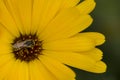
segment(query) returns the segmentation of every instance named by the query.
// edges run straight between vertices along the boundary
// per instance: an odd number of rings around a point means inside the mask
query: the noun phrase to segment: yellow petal
[[[90,57],[80,54],[72,52],[62,52],[48,51],[44,51],[43,54],[53,58],[61,62],[70,66],[75,67],[79,69],[80,69],[91,72],[98,73],[102,73],[106,71],[106,65],[101,63],[100,61],[96,61],[96,60],[90,58]]]
[[[34,0],[33,8],[33,12],[32,21],[33,19],[32,23],[33,21],[32,26],[32,30],[31,28],[32,33],[35,33],[38,29],[39,31],[39,35],[40,33],[53,18],[54,20],[54,18],[58,13],[59,12],[64,8],[72,7],[76,5],[79,1],[80,0]]]
[[[5,28],[1,25],[0,26],[0,43],[4,43],[9,44],[7,43],[12,43],[15,36],[14,36]]]
[[[8,54],[12,52],[11,42],[12,44],[14,37],[14,36],[9,33],[4,27],[0,26],[0,49],[1,47],[0,51],[0,55],[4,54]]]
[[[10,71],[12,72],[9,72],[9,75],[8,73],[5,80],[29,80],[28,69],[28,64],[25,62],[21,62],[20,60],[16,60],[13,65],[11,64],[12,65],[12,69]]]
[[[5,37],[2,37],[0,35],[1,40],[0,38],[0,55],[7,54],[11,53],[12,51],[12,47],[10,42],[8,40],[10,39],[6,39],[8,38],[3,35],[1,35]],[[9,37],[9,36],[8,35],[8,37]],[[7,44],[7,42],[8,42],[8,43]]]
[[[58,80],[73,80],[75,78],[75,74],[72,70],[65,66],[63,65],[65,64],[62,64],[59,62],[46,56],[40,56],[39,60],[40,58],[40,60],[45,66],[57,79]]]
[[[100,45],[104,43],[105,41],[105,36],[103,34],[96,32],[83,32],[85,33],[80,33],[76,36],[82,36],[90,38],[94,40],[96,45]]]
[[[89,57],[90,58],[95,60],[98,61],[102,59],[103,53],[100,49],[96,48],[93,49],[88,51],[82,52],[80,52],[78,53]]]
[[[4,4],[9,12],[9,13],[12,17],[16,25],[16,27],[19,31],[20,32],[23,34],[25,34],[24,30],[22,29],[24,29],[23,26],[22,21],[21,21],[19,12],[17,7],[15,3],[14,5],[15,0],[0,0],[4,2]],[[10,28],[12,29],[11,26]]]
[[[49,50],[62,51],[87,51],[93,49],[95,46],[94,41],[86,37],[80,36],[78,37],[74,37],[66,39],[54,41],[53,42],[43,43],[43,49]]]
[[[32,11],[31,13],[32,9],[32,4],[33,4],[32,0],[14,0],[14,3],[13,4],[17,5],[13,7],[17,7],[18,9],[19,15],[20,13],[20,18],[21,22],[23,25],[23,29],[27,35],[28,34],[30,33],[31,23],[31,17]]]
[[[16,80],[30,80],[29,77],[29,76],[28,63],[24,62],[20,62],[17,66],[18,75],[18,79]]]
[[[56,80],[54,76],[48,71],[40,61],[36,60],[32,61],[29,63],[29,70],[30,76],[30,80]]]
[[[96,2],[95,4],[94,0],[84,0],[84,1],[80,3],[77,7],[79,10],[81,14],[88,14],[95,8]]]
[[[9,63],[9,61],[14,60],[14,55],[11,53],[9,53],[5,55],[1,55],[0,53],[0,68],[1,68],[5,65]]]
[[[7,29],[6,30],[10,32],[10,34],[16,36],[16,37],[19,36],[19,32],[13,18],[10,13],[7,9],[5,3],[4,5],[3,0],[0,0],[0,30],[2,26],[3,28]]]
[[[1,77],[0,75],[0,80],[10,80],[5,78],[9,78],[6,76],[9,74],[10,76],[11,72],[11,69],[13,69],[13,67],[15,60],[13,59],[9,59],[9,61],[6,57],[3,59],[0,58],[0,73]],[[1,66],[1,63],[6,59],[7,60],[6,64],[2,64]]]
[[[18,73],[18,68],[21,62],[19,61],[21,60],[16,60],[16,62],[15,60],[13,64],[9,64],[13,67],[10,69],[9,75],[8,73],[7,76],[6,75],[5,80],[19,80]]]
[[[40,32],[47,26],[45,25],[49,25],[48,24],[56,15],[60,9],[61,1],[62,0],[34,0],[33,9],[32,22],[33,22],[32,25],[32,30],[31,28],[32,33],[35,33],[36,31]]]
[[[87,71],[91,71],[97,73],[101,73],[106,72],[107,67],[105,63],[101,61],[97,61],[99,62],[95,62],[97,63],[94,65],[95,66],[91,68]]]
[[[7,8],[14,20],[17,26],[17,27],[22,34],[29,34],[30,33],[31,23],[31,17],[32,11],[31,13],[32,9],[32,2],[33,4],[32,0],[4,0],[4,4],[5,4]]]
[[[81,1],[79,0],[61,0],[63,1],[62,8],[67,8],[75,6]]]
[[[0,43],[0,55],[6,55],[12,52],[12,47],[8,44]]]
[[[55,18],[52,22],[51,20],[51,24],[50,22],[47,27],[44,29],[40,35],[40,39],[46,41],[48,41],[60,39],[70,37],[83,30],[89,26],[92,22],[92,18],[88,15],[80,15],[78,10],[75,8],[69,8],[69,9],[61,11]]]

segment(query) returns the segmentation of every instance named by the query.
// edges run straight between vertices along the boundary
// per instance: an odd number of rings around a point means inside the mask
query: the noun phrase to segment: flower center
[[[24,61],[28,62],[35,59],[38,59],[38,57],[41,53],[42,49],[42,42],[37,39],[39,38],[35,35],[22,35],[19,37],[14,39],[14,42],[12,44],[13,48],[13,52],[15,56],[16,59],[21,59],[19,60]]]

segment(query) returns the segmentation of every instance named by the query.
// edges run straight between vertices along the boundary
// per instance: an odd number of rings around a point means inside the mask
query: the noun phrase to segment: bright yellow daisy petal
[[[7,52],[5,55],[1,55],[0,53],[1,56],[0,57],[1,64],[0,62],[1,69],[2,71],[2,67],[8,63],[9,61],[13,60],[13,56],[15,56],[11,53],[7,54]]]
[[[11,28],[11,29],[15,29],[18,28],[19,31],[22,33],[29,34],[30,33],[30,28],[31,28],[31,15],[32,13],[31,13],[31,10],[32,10],[31,8],[32,8],[32,0],[1,0],[2,1],[1,4],[3,3],[7,11],[7,10],[9,15],[10,15],[10,17],[12,17],[13,20],[15,25],[16,24],[16,26],[7,25],[7,27]],[[7,24],[12,24],[11,22]],[[15,32],[15,31],[12,31],[12,32]],[[11,27],[13,27],[13,28],[11,28]],[[3,15],[5,16],[4,14]],[[11,27],[8,26],[11,26]],[[1,6],[1,5],[0,5]],[[3,11],[3,10],[2,10]],[[5,13],[6,14],[6,13]],[[4,18],[5,18],[5,17]],[[7,19],[7,18],[6,18]],[[7,21],[7,20],[6,21]],[[16,27],[17,26],[17,27]]]
[[[30,80],[29,77],[28,64],[26,62],[22,62],[19,60],[14,60],[14,64],[12,65],[12,69],[10,70],[10,74],[7,74],[8,77],[5,77],[5,79],[10,80]],[[22,74],[22,75],[21,76],[21,74]]]
[[[94,40],[96,45],[98,46],[99,45],[103,44],[105,41],[105,36],[103,34],[96,32],[83,32],[85,33],[80,33],[77,35],[75,36],[78,37],[80,36],[87,37]]]
[[[62,6],[64,7],[62,8],[67,8],[76,6],[80,1],[81,0],[62,0],[63,2]]]
[[[80,37],[76,36],[78,37],[74,37],[66,39],[59,40],[51,42],[45,43],[43,43],[43,49],[48,50],[63,51],[87,51],[93,49],[95,46],[95,42],[91,39],[87,38],[89,37],[79,36]]]
[[[19,75],[18,69],[21,63],[20,60],[15,60],[13,64],[12,63],[12,68],[9,73],[10,74],[6,74],[7,78],[6,76],[4,79],[9,80],[19,80],[19,76],[18,73]]]
[[[106,66],[103,62],[99,61],[97,61],[93,59],[88,56],[82,55],[83,54],[78,54],[74,52],[65,52],[61,51],[63,52],[57,51],[44,51],[43,54],[49,56],[47,57],[51,57],[58,60],[59,61],[70,66],[71,66],[84,70],[97,73],[101,73],[106,71]]]
[[[13,50],[12,49],[10,44],[7,44],[3,42],[4,43],[0,43],[0,55],[4,55],[11,54],[9,53]]]
[[[0,80],[68,80],[75,80],[76,75],[75,74],[70,68],[65,65],[67,65],[80,69],[91,72],[98,73],[102,73],[106,71],[106,65],[105,63],[101,61],[102,57],[103,54],[101,50],[100,50],[95,47],[104,43],[105,39],[104,35],[101,34],[96,32],[84,32],[82,33],[83,30],[89,27],[93,20],[89,14],[94,8],[95,4],[94,0],[85,0],[81,2],[79,1],[81,0],[0,0]]]
[[[96,48],[88,51],[82,52],[80,52],[78,53],[89,57],[90,58],[91,58],[97,61],[101,60],[103,56],[103,53],[100,49]]]
[[[25,62],[20,62],[20,64],[19,62],[17,66],[18,72],[18,80],[30,80],[29,77],[29,73],[28,64]],[[22,74],[22,75],[21,76],[21,74]]]
[[[47,69],[46,68],[41,62],[42,61],[36,60],[34,61],[29,63],[30,79],[31,80],[57,80],[55,76],[54,78],[54,74],[53,76],[50,71]]]
[[[76,77],[75,76],[74,72],[59,62],[46,56],[41,56],[39,57],[41,61],[45,66],[57,79],[58,80],[64,80],[69,79],[67,80],[72,80]],[[48,52],[48,54],[49,54],[49,53]],[[64,75],[65,75],[65,76],[64,77]]]
[[[95,4],[94,0],[85,0],[78,5],[77,6],[77,7],[79,10],[81,14],[88,14],[95,8],[96,2]]]
[[[62,1],[60,0],[34,0],[33,8],[32,17],[32,27],[31,31],[33,34],[36,33],[37,29],[40,33],[46,26],[46,24],[47,26],[49,22],[53,19],[60,9]]]
[[[0,65],[0,74],[1,76],[0,76],[0,80],[4,80],[5,79],[5,80],[11,80],[8,78],[8,76],[10,76],[11,75],[11,70],[13,70],[15,68],[13,66],[15,62],[14,63],[15,59],[13,58],[14,57],[9,55],[9,57],[11,57],[11,59],[8,60],[5,64]],[[0,61],[2,62],[0,64],[4,61],[5,57],[7,61],[8,58],[4,56],[4,59],[1,58]],[[12,76],[14,78],[15,75],[14,76]],[[15,73],[14,74],[15,74]],[[6,76],[7,76],[7,77]],[[12,80],[12,79],[11,79]],[[14,80],[14,79],[13,79]]]
[[[95,63],[97,64],[93,65],[95,66],[87,70],[95,73],[101,73],[106,72],[106,68],[107,68],[106,64],[102,61],[98,61],[98,62]]]
[[[83,30],[88,27],[91,23],[92,22],[92,18],[88,15],[80,15],[78,10],[75,8],[69,8],[69,9],[61,11],[55,18],[52,22],[51,20],[51,24],[50,22],[47,27],[40,33],[38,33],[40,37],[40,39],[44,40],[45,41],[49,41],[58,39],[67,38],[72,36]],[[63,18],[64,16],[64,20]]]
[[[19,36],[19,32],[17,28],[13,18],[10,14],[2,0],[0,0],[0,28],[3,27],[8,30],[11,34],[17,37]],[[4,32],[1,30],[0,30],[0,31]],[[8,35],[8,37],[9,37],[9,36]]]
[[[34,33],[39,29],[39,32],[41,32],[46,26],[47,25],[51,22],[51,20],[55,18],[55,17],[58,13],[59,12],[64,8],[64,9],[75,6],[79,1],[80,0],[35,0],[33,5],[32,20],[32,27],[31,32]]]
[[[15,36],[7,29],[2,25],[0,25],[0,42],[7,44],[11,45],[9,44],[12,43]]]

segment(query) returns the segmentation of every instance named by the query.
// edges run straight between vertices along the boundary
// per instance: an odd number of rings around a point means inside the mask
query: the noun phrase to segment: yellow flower
[[[66,66],[67,65],[80,69],[91,72],[97,73],[101,73],[105,72],[106,68],[106,67],[105,63],[101,61],[102,57],[102,51],[95,47],[102,44],[103,44],[105,40],[104,36],[102,34],[95,32],[82,32],[85,29],[92,23],[92,19],[89,14],[94,8],[95,4],[94,0],[85,0],[79,3],[79,0],[0,0],[0,80],[75,80],[75,74],[71,69]]]

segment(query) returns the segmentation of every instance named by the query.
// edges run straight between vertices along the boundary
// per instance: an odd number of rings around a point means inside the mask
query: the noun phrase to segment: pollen
[[[19,37],[15,38],[12,44],[13,51],[15,58],[20,60],[23,61],[29,62],[33,60],[38,59],[38,56],[41,55],[42,47],[42,42],[40,41],[39,40],[37,36],[35,35],[30,35],[32,34],[28,35],[20,35]]]

